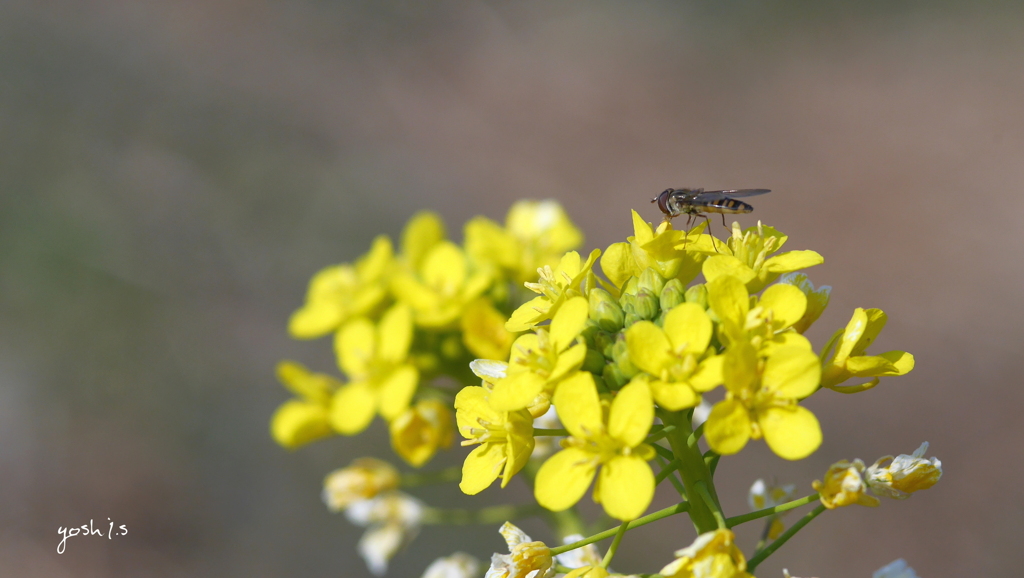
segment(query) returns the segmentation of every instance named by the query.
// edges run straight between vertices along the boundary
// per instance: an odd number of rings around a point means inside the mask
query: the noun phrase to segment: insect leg
[[[711,239],[716,252],[718,252],[714,237],[711,233],[710,224],[710,220],[707,214],[701,215],[705,218],[707,226],[707,233]],[[724,221],[724,214],[723,219]]]

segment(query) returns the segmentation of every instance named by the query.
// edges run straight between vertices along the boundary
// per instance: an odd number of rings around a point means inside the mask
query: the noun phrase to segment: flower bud
[[[585,359],[581,367],[581,370],[597,374],[601,373],[605,365],[606,361],[604,356],[596,350],[588,348]]]
[[[660,307],[663,312],[667,312],[677,305],[685,301],[685,294],[686,290],[683,284],[677,279],[672,279],[666,283],[660,294]]]
[[[638,291],[645,291],[650,294],[656,295],[660,294],[665,285],[665,280],[654,269],[649,267],[642,272],[637,282]]]
[[[355,460],[347,467],[339,469],[327,475],[324,481],[323,499],[331,511],[338,511],[344,509],[354,502],[372,498],[383,492],[397,488],[399,483],[399,475],[396,469],[386,462],[373,458],[360,458]]]
[[[637,295],[634,302],[636,315],[645,320],[652,320],[656,318],[660,311],[659,299],[656,293],[649,293],[646,289],[642,289]]]
[[[450,447],[453,441],[454,430],[452,413],[447,405],[437,400],[423,400],[406,410],[389,423],[392,446],[398,455],[414,467],[420,467],[432,458],[438,449]]]
[[[708,298],[707,289],[705,284],[698,284],[690,287],[686,290],[685,298],[686,302],[699,304],[706,309],[708,308]]]
[[[589,317],[602,329],[608,332],[616,332],[622,329],[624,320],[624,311],[617,301],[605,290],[598,288],[593,288],[589,293]]]

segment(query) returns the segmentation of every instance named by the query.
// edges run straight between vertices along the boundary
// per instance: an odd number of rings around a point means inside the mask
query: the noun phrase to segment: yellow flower
[[[502,487],[506,486],[511,479],[528,461],[534,446],[533,427],[533,418],[527,410],[509,411],[495,411],[488,402],[489,392],[485,387],[469,386],[459,391],[455,399],[456,419],[460,433],[467,440],[462,442],[462,446],[479,445],[467,457],[464,463],[460,487],[465,494],[474,495],[486,488],[498,477],[502,477]]]
[[[793,324],[793,329],[802,334],[817,320],[824,311],[829,303],[831,290],[831,286],[822,286],[816,289],[805,273],[787,273],[780,278],[780,283],[793,285],[803,292],[807,300],[806,310],[800,320]]]
[[[508,278],[518,285],[534,279],[538,268],[555,266],[566,251],[577,248],[584,238],[556,201],[534,201],[524,200],[514,204],[507,215],[505,228],[484,217],[475,217],[465,225],[465,244],[467,252],[475,259],[496,264]]]
[[[525,283],[526,287],[541,295],[525,303],[513,312],[506,324],[506,329],[511,332],[520,332],[532,329],[538,324],[553,318],[564,303],[572,298],[586,295],[590,288],[596,285],[596,278],[591,269],[601,252],[596,248],[589,256],[586,262],[581,264],[580,255],[574,251],[567,252],[562,258],[554,271],[548,265],[537,270],[541,279],[536,283]]]
[[[887,320],[886,314],[878,309],[867,309],[857,308],[845,329],[837,332],[826,345],[822,352],[823,361],[834,346],[834,354],[824,364],[822,379],[822,386],[844,393],[855,393],[872,388],[879,383],[879,376],[903,375],[914,369],[914,356],[906,352],[895,350],[875,356],[863,355],[885,325]],[[869,382],[851,386],[838,386],[851,377],[873,377]]]
[[[709,347],[713,329],[712,322],[702,307],[692,303],[681,303],[666,314],[662,328],[649,321],[639,321],[628,328],[625,335],[630,360],[638,367],[654,377],[649,383],[655,400],[664,408],[675,411],[697,405],[701,399],[699,393],[709,391],[722,382],[722,356],[715,355],[714,349]]]
[[[419,467],[431,459],[438,449],[450,447],[453,441],[452,413],[447,405],[437,400],[422,400],[407,409],[389,423],[392,446],[396,453],[412,466]]]
[[[778,284],[768,287],[760,297],[751,297],[744,283],[736,277],[726,275],[706,284],[710,308],[720,321],[720,337],[725,345],[742,341],[748,342],[762,355],[770,355],[773,349],[785,346],[798,346],[811,351],[810,341],[790,328],[804,316],[807,305],[807,298],[798,288],[788,284]]]
[[[939,481],[942,474],[941,462],[936,458],[927,459],[923,458],[928,448],[928,442],[924,442],[912,455],[902,454],[894,458],[890,455],[879,459],[872,466],[868,467],[865,476],[866,483],[874,493],[896,499],[907,499],[911,493],[929,488]],[[884,462],[890,462],[883,467]]]
[[[812,487],[819,492],[821,503],[829,509],[857,504],[872,507],[878,506],[880,502],[877,498],[867,493],[867,486],[863,477],[865,466],[861,460],[857,459],[852,462],[843,460],[832,465],[826,473],[824,482],[816,480],[812,483]]]
[[[444,225],[438,214],[428,211],[421,211],[411,218],[403,230],[401,242],[402,251],[399,261],[409,270],[417,271],[428,254],[437,244],[445,240],[446,235]]]
[[[487,272],[473,268],[461,249],[449,241],[439,241],[423,257],[418,267],[405,269],[395,274],[391,281],[391,288],[397,299],[411,306],[415,312],[416,322],[420,326],[432,328],[445,328],[455,324],[467,305],[483,293],[493,281]]]
[[[798,346],[787,346],[775,348],[767,359],[760,359],[751,344],[739,341],[726,351],[723,372],[727,394],[724,400],[715,404],[705,424],[705,435],[712,450],[723,455],[734,454],[741,450],[750,438],[757,439],[763,436],[771,449],[783,459],[795,460],[805,458],[818,448],[822,439],[820,426],[814,414],[797,404],[797,400],[804,398],[815,391],[820,380],[820,366],[813,352]]]
[[[665,279],[677,278],[684,284],[693,280],[700,271],[701,263],[708,257],[701,249],[711,250],[711,243],[708,236],[701,237],[703,224],[686,233],[672,228],[669,222],[663,222],[654,230],[651,225],[642,219],[636,211],[632,211],[634,235],[627,238],[627,242],[615,243],[608,247],[601,260],[602,270],[607,278],[617,287],[621,288],[630,277],[638,276],[650,266]]]
[[[508,357],[515,335],[505,329],[506,317],[492,305],[488,299],[478,298],[467,305],[461,317],[462,340],[467,349],[473,354],[485,359],[504,359]]]
[[[774,281],[782,274],[795,271],[823,263],[821,255],[813,251],[792,251],[771,256],[784,245],[788,237],[771,227],[764,226],[759,222],[757,227],[752,227],[741,234],[739,223],[733,222],[733,235],[727,242],[728,247],[717,247],[721,253],[710,256],[703,264],[702,271],[707,281],[711,282],[724,275],[730,275],[738,278],[745,284],[751,293],[755,293]]]
[[[329,407],[332,394],[343,385],[339,381],[329,375],[309,372],[303,365],[290,361],[281,361],[277,367],[277,377],[282,384],[299,397],[288,401],[278,408],[271,420],[271,435],[278,444],[289,449],[293,449],[333,434],[329,417]]]
[[[372,498],[384,492],[398,488],[399,482],[399,475],[396,469],[386,462],[373,458],[364,457],[356,459],[347,467],[336,470],[327,475],[325,479],[322,497],[328,508],[332,511],[341,511],[355,502]]]
[[[508,555],[494,554],[485,578],[549,578],[555,575],[553,559],[549,548],[542,542],[534,541],[520,529],[509,522],[505,522],[499,531],[506,541],[510,552]]]
[[[496,410],[511,411],[533,406],[536,416],[542,415],[547,408],[543,400],[537,400],[539,395],[548,400],[559,382],[582,365],[587,349],[584,343],[573,345],[586,324],[589,307],[587,299],[583,297],[573,297],[561,307],[549,326],[538,328],[534,333],[521,336],[514,343],[506,378],[496,380],[490,402]]]
[[[754,578],[746,570],[746,560],[736,544],[734,533],[726,529],[720,529],[702,534],[688,547],[675,552],[677,559],[663,568],[659,573],[666,578]]]
[[[350,377],[350,382],[333,395],[330,412],[332,426],[343,435],[353,435],[365,430],[377,412],[388,421],[392,420],[408,407],[418,383],[418,370],[407,359],[413,330],[411,311],[407,305],[397,304],[384,313],[378,326],[364,318],[355,319],[346,324],[336,336],[335,347],[340,367]]]
[[[369,314],[384,301],[387,294],[387,276],[393,262],[393,252],[390,240],[385,236],[379,236],[375,240],[369,252],[354,264],[344,264],[328,267],[315,274],[310,283],[305,304],[290,317],[288,330],[291,336],[300,339],[310,339],[322,336],[341,327],[348,319]]]
[[[648,386],[642,382],[632,382],[621,389],[612,402],[606,419],[591,373],[579,372],[561,383],[554,395],[553,402],[558,409],[560,418],[571,436],[563,442],[564,449],[550,458],[541,467],[536,477],[535,496],[539,504],[553,511],[565,510],[578,502],[600,469],[600,475],[594,490],[594,500],[602,505],[608,515],[621,520],[631,520],[640,516],[650,504],[654,491],[654,476],[647,461],[654,458],[653,448],[643,442],[653,422],[653,400]]]

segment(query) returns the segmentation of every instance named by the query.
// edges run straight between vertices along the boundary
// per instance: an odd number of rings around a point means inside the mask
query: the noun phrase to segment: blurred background
[[[295,343],[285,335],[286,317],[302,303],[309,277],[324,265],[352,260],[381,232],[395,236],[414,211],[436,209],[459,239],[463,221],[479,213],[500,221],[516,198],[555,198],[587,234],[587,251],[631,235],[630,207],[654,222],[661,217],[647,201],[666,187],[773,188],[741,223],[763,221],[791,235],[789,249],[816,249],[827,261],[809,272],[814,283],[834,286],[831,306],[810,336],[818,347],[859,306],[884,308],[891,320],[872,350],[906,349],[917,357],[917,370],[855,397],[825,392],[807,401],[823,422],[825,445],[807,461],[784,463],[758,442],[718,469],[728,514],[746,512],[746,490],[760,476],[798,484],[800,496],[837,459],[910,453],[925,439],[946,470],[941,483],[909,500],[827,513],[759,568],[760,576],[865,576],[902,556],[924,577],[1015,574],[1024,563],[1024,493],[1020,492],[1024,254],[1018,228],[1024,209],[1024,5],[1014,2],[468,2],[59,1],[0,4],[0,542],[2,575],[27,577],[184,576],[369,576],[354,547],[362,530],[326,510],[319,496],[323,475],[362,454],[391,455],[381,423],[357,439],[336,438],[290,453],[272,444],[268,417],[289,396],[272,375],[277,360],[292,357],[326,372],[334,367],[328,340]],[[494,527],[427,528],[393,563],[389,575],[417,577],[431,560],[461,548],[483,559],[505,548]],[[694,537],[683,519],[674,519],[628,534],[615,565],[620,570],[655,572]],[[125,538],[71,538],[58,556],[58,527],[126,524]],[[504,492],[486,490],[479,503],[529,500],[519,481]],[[417,494],[440,506],[458,497],[455,488],[433,488]],[[456,447],[430,466],[458,464],[466,450]],[[550,538],[540,523],[522,524],[536,538]]]

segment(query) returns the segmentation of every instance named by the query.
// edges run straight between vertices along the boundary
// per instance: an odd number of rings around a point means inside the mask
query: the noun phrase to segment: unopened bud
[[[665,281],[663,277],[656,272],[653,268],[648,267],[640,275],[637,285],[639,291],[645,291],[650,294],[656,295],[660,294],[665,285]]]
[[[660,294],[660,307],[663,312],[670,310],[681,303],[685,301],[685,288],[681,282],[677,279],[672,279],[666,283]]]
[[[609,332],[616,332],[622,329],[624,320],[624,311],[617,301],[605,290],[598,288],[593,288],[589,293],[589,317],[603,330]]]
[[[705,284],[697,284],[688,288],[685,295],[686,302],[691,303],[695,303],[706,309],[708,308],[708,298],[707,289]]]
[[[657,317],[660,311],[660,300],[656,293],[648,293],[647,290],[642,290],[636,295],[635,304],[636,314],[642,319],[651,320]]]

